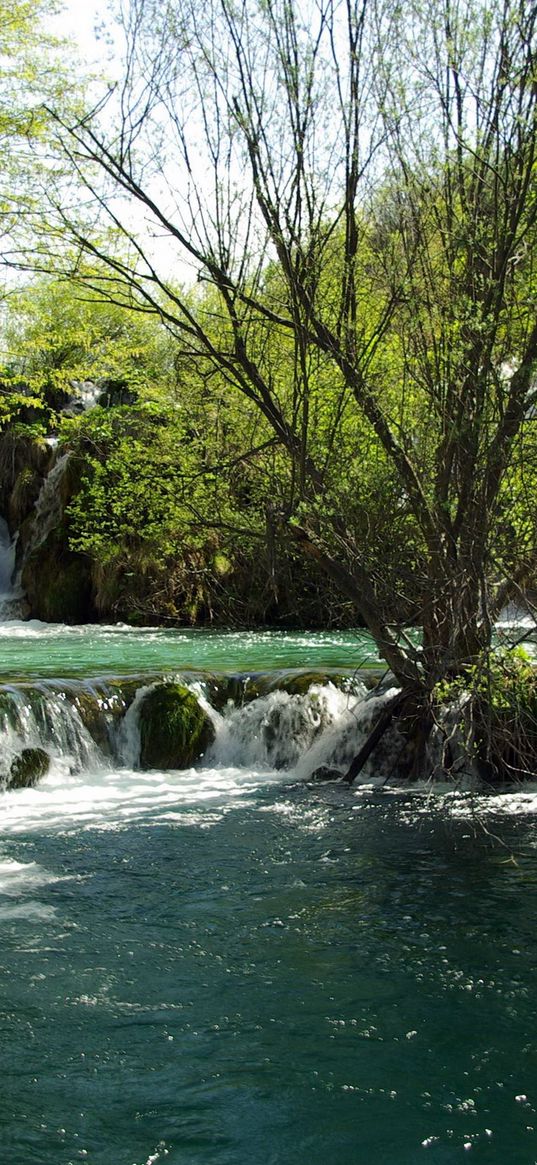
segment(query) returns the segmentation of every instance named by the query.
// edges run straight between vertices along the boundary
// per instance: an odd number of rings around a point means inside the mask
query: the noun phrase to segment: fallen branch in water
[[[342,778],[345,783],[352,784],[361,771],[390,724],[394,716],[408,698],[408,691],[398,691],[386,705],[361,748],[351,763],[349,768]]]

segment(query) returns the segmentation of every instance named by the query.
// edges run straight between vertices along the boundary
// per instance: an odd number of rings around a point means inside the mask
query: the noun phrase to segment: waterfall
[[[78,381],[71,381],[72,386],[76,392],[76,397],[72,398],[66,407],[67,411],[73,410],[73,407],[78,407],[81,412],[85,412],[96,406],[103,393],[103,389],[102,385],[90,380]]]
[[[0,517],[0,622],[4,622],[18,618],[21,613],[21,603],[22,593],[15,577],[15,567],[16,539],[11,539],[6,521]]]
[[[35,511],[33,529],[28,543],[25,549],[25,560],[43,544],[51,532],[61,521],[63,509],[63,502],[60,488],[60,484],[72,455],[68,452],[60,457],[45,478],[35,505]]]
[[[8,683],[0,686],[0,786],[9,786],[12,762],[26,749],[43,749],[55,765],[71,773],[106,768],[122,763],[120,727],[133,697],[132,681],[108,683],[104,680],[86,681],[43,681],[31,683]]]
[[[284,691],[276,691],[260,697],[239,709],[230,708],[216,725],[216,738],[209,754],[214,763],[256,767],[263,766],[278,770],[293,769],[297,764],[327,732],[347,714],[349,705],[353,708],[364,699],[365,689],[351,697],[331,684],[313,684],[305,695],[292,695]]]
[[[313,684],[304,695],[292,695],[280,689],[238,707],[229,704],[222,714],[209,705],[198,680],[188,684],[211,717],[215,730],[215,740],[196,768],[200,775],[231,769],[249,772],[281,772],[294,779],[307,779],[319,766],[328,765],[344,772],[366,737],[385,700],[392,698],[393,689],[379,696],[368,694],[361,684],[354,693],[343,692],[332,684]],[[23,749],[40,748],[47,752],[53,763],[70,772],[132,770],[138,768],[139,745],[138,724],[143,698],[153,685],[142,679],[135,685],[132,680],[120,681],[48,681],[0,685],[0,782],[8,787],[11,764]],[[381,775],[382,779],[396,775],[397,758],[401,743],[395,730],[384,739],[382,751],[375,754],[374,766],[364,772],[362,780]]]
[[[26,618],[28,614],[28,605],[25,601],[25,594],[20,582],[27,559],[45,542],[51,532],[61,521],[65,501],[62,496],[61,483],[71,456],[69,452],[59,457],[43,481],[33,512],[33,520],[29,534],[23,546],[22,562],[16,572],[16,548],[18,532],[12,540],[6,520],[0,517],[0,624]]]
[[[291,771],[294,778],[307,780],[316,770],[324,767],[339,770],[343,776],[364,742],[386,702],[392,698],[397,689],[391,688],[379,695],[368,693],[364,685],[357,685],[352,694],[329,684],[312,684],[305,695],[291,695],[284,691],[271,692],[238,709],[231,708],[216,722],[216,738],[206,759],[209,763]],[[394,726],[385,736],[361,776],[362,781],[380,775],[384,779],[395,776],[403,742]]]

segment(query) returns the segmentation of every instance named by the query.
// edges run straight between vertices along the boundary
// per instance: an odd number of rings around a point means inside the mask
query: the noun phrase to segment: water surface
[[[376,787],[311,786],[298,779],[301,761],[271,770],[258,739],[276,694],[246,714],[240,754],[216,748],[195,770],[145,773],[91,749],[72,759],[49,725],[52,771],[36,789],[5,793],[0,800],[0,1128],[3,1158],[10,1165],[322,1165],[450,1165],[469,1160],[488,1165],[533,1165],[537,1160],[537,1007],[534,983],[537,966],[537,790],[532,787],[495,797],[466,791],[391,790],[379,768]],[[192,667],[239,668],[240,637],[197,633],[135,633],[34,627],[3,632],[4,666],[75,674],[116,669],[122,651],[124,667],[144,671],[144,643],[156,652],[150,668],[167,669],[185,647]],[[347,636],[276,637],[244,639],[248,668],[276,655],[277,668],[317,650],[316,665],[344,660],[357,644]],[[355,714],[331,688],[332,735]],[[298,731],[296,704],[278,706],[283,737]]]
[[[363,630],[323,632],[235,631],[184,629],[136,628],[121,624],[111,626],[47,624],[35,620],[0,623],[0,675],[39,676],[43,677],[128,674],[193,668],[202,670],[237,671],[241,672],[288,668],[321,668],[338,667],[349,670],[379,663],[377,651],[370,636]]]

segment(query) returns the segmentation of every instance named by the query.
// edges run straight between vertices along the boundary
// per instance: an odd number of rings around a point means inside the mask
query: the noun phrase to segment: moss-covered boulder
[[[114,741],[119,724],[134,700],[137,692],[143,683],[150,681],[154,677],[134,677],[129,679],[113,678],[99,682],[91,680],[88,686],[78,684],[70,685],[66,690],[66,697],[76,710],[85,728],[99,749],[106,755],[114,755]],[[0,717],[2,707],[0,691]]]
[[[23,749],[20,754],[15,757],[11,764],[8,782],[9,789],[34,788],[46,774],[50,766],[50,758],[47,752],[39,747]]]
[[[183,769],[189,767],[202,756],[214,738],[214,728],[209,718],[192,692],[184,686],[177,683],[167,682],[156,686],[147,693],[142,702],[140,712],[140,762],[142,769]]]
[[[63,525],[52,531],[43,543],[27,557],[22,570],[22,586],[26,592],[30,608],[31,617],[50,622],[63,622],[68,624],[85,623],[92,620],[95,616],[92,599],[90,563],[86,556],[69,551],[67,544],[67,533]]]
[[[342,782],[344,775],[344,771],[335,767],[326,765],[322,765],[314,770],[308,779],[309,782],[322,784],[327,783]]]
[[[108,727],[109,716],[107,716],[108,708],[104,709],[103,704],[95,692],[82,688],[67,690],[66,697],[76,711],[83,725],[100,751],[108,755],[112,752]]]

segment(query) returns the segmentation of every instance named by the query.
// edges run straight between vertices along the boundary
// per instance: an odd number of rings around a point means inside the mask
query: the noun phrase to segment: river
[[[22,741],[43,743],[53,757],[50,772],[36,788],[3,793],[0,841],[1,1091],[1,1158],[11,1165],[374,1165],[441,1165],[474,1160],[485,1165],[533,1165],[537,1160],[537,1010],[534,978],[537,962],[537,787],[491,796],[462,789],[397,789],[387,783],[386,756],[358,787],[310,784],[304,756],[343,746],[352,750],[359,736],[363,689],[350,675],[354,666],[376,660],[363,634],[216,633],[62,627],[12,622],[0,626],[3,694],[17,706],[17,722],[4,720],[4,758]],[[139,772],[133,747],[136,699],[120,721],[110,712],[114,676],[135,677],[131,687],[151,685],[155,674],[179,672],[208,700],[202,677],[242,672],[241,699],[213,713],[218,730],[214,747],[197,768],[184,772]],[[270,690],[270,673],[320,668],[350,673],[346,692],[326,681],[302,696]],[[101,703],[117,747],[105,752],[88,739],[73,698],[83,690]],[[243,705],[245,674],[253,682],[264,672],[264,692]],[[269,723],[279,731],[278,751],[270,752],[264,728]]]

